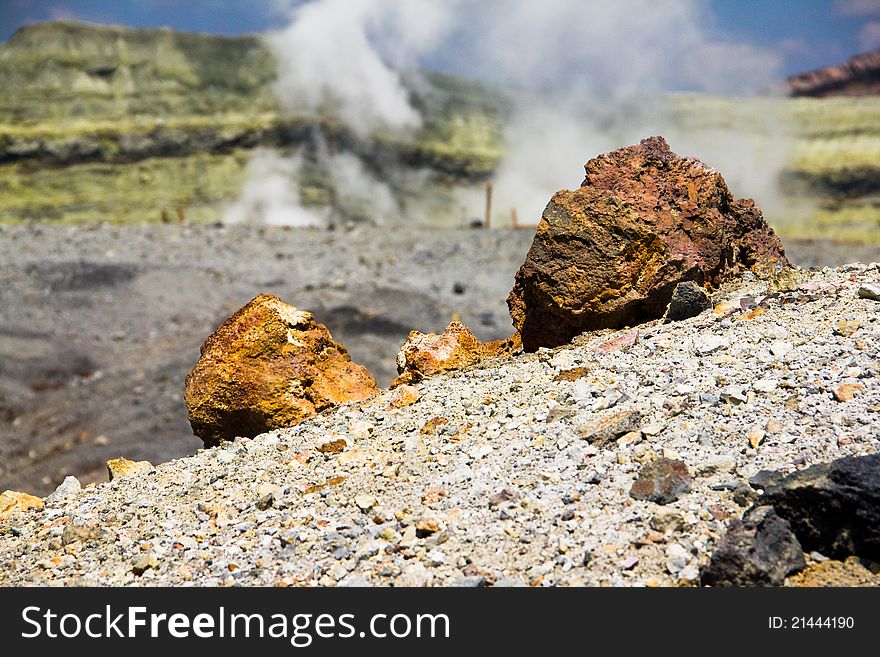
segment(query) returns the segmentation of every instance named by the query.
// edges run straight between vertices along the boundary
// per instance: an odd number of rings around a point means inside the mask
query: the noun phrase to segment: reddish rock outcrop
[[[810,96],[814,97],[837,96],[859,96],[880,94],[880,49],[851,57],[846,64],[824,67],[789,77],[788,83],[791,96]]]
[[[662,137],[651,137],[638,144],[601,155],[586,163],[586,177],[579,189],[558,191],[546,207],[527,257],[519,271],[508,299],[510,313],[526,351],[565,344],[582,331],[629,326],[663,316],[676,284],[690,280],[702,285],[716,285],[725,278],[749,269],[769,274],[776,266],[789,266],[781,244],[752,200],[734,200],[720,173],[696,159],[676,156]]]
[[[238,436],[253,436],[269,430],[291,426],[322,411],[344,403],[363,400],[378,392],[375,380],[365,368],[353,362],[344,346],[334,341],[326,327],[315,322],[311,314],[286,304],[273,295],[259,295],[222,324],[203,344],[200,359],[186,379],[185,399],[193,432],[209,447]]]
[[[411,331],[406,342],[401,348],[397,356],[398,371],[400,375],[391,384],[392,388],[402,384],[417,382],[422,379],[445,371],[460,370],[474,365],[487,358],[509,356],[522,347],[518,334],[514,334],[511,338],[489,342],[481,342],[462,322],[452,321],[441,334],[424,334],[418,331]]]

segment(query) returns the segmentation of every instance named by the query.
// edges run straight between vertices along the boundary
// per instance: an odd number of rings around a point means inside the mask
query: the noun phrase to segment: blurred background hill
[[[157,29],[139,29],[64,21],[31,25],[18,30],[0,50],[0,222],[132,223],[185,220],[219,222],[243,193],[255,152],[297,153],[297,201],[331,221],[383,222],[382,211],[339,193],[340,173],[348,162],[386,184],[397,213],[408,220],[434,226],[460,226],[482,215],[483,183],[492,179],[510,146],[505,135],[518,89],[437,73],[403,76],[409,99],[424,120],[410,131],[374,129],[362,135],[328,112],[284,109],[273,89],[279,63],[265,40],[258,36],[226,37]],[[857,97],[844,84],[813,95],[804,94],[805,75],[778,87],[784,94],[743,97],[692,93],[664,94],[662,111],[670,131],[692,134],[730,131],[756,152],[775,151],[785,144],[779,168],[767,171],[780,196],[762,204],[771,223],[787,238],[826,238],[867,243],[880,243],[880,99],[861,88]],[[509,225],[512,204],[501,198],[493,214],[494,225]],[[538,218],[519,209],[521,222],[532,223]]]

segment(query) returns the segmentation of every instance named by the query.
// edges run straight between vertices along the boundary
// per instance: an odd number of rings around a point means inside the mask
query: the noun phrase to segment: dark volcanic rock
[[[788,522],[778,516],[772,507],[762,506],[750,510],[743,519],[731,522],[725,535],[718,544],[708,563],[701,573],[701,584],[713,586],[781,586],[787,576],[805,567],[803,551]]]
[[[586,163],[586,177],[579,189],[557,191],[545,209],[530,250],[507,300],[511,316],[527,351],[564,344],[583,331],[627,326],[663,316],[677,284],[686,281],[712,285],[748,269],[769,273],[775,266],[789,266],[781,244],[752,200],[735,200],[720,173],[696,159],[676,156],[662,137],[652,137],[639,144],[598,156]]]
[[[665,458],[659,458],[642,467],[637,479],[631,488],[629,495],[635,499],[651,501],[663,505],[677,500],[679,496],[690,491],[691,477],[686,465],[681,461]]]
[[[880,453],[865,456],[841,458],[832,462],[813,466],[788,476],[766,489],[762,501],[775,507],[779,515],[789,521],[794,531],[806,550],[815,550],[832,557],[844,557],[851,554],[880,561]]]
[[[666,314],[666,321],[681,321],[698,315],[702,312],[711,308],[711,300],[704,289],[692,281],[685,281],[675,286]]]

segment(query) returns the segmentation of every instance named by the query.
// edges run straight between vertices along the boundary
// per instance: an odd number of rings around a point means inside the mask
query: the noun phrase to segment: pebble
[[[81,491],[82,487],[78,479],[73,476],[67,476],[50,495],[45,498],[46,504],[56,504],[65,500],[69,497],[76,494]]]
[[[858,290],[858,297],[876,301],[880,301],[880,285],[866,283],[861,285]]]

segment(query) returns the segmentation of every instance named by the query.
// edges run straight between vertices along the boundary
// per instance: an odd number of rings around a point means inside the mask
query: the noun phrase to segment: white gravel
[[[611,353],[592,349],[615,334],[608,331],[580,336],[573,344],[418,383],[421,399],[404,409],[388,410],[390,391],[359,405],[342,408],[295,427],[239,441],[160,465],[152,472],[68,492],[42,510],[18,515],[0,529],[0,584],[5,585],[530,585],[670,585],[694,580],[730,517],[738,516],[759,495],[742,483],[761,469],[790,471],[843,456],[876,452],[880,437],[880,302],[859,295],[860,287],[880,283],[880,264],[847,266],[805,274],[798,290],[765,298],[767,284],[754,280],[718,292],[712,302],[743,300],[726,316],[709,311],[681,323],[640,325],[636,345]],[[691,492],[664,506],[629,498],[640,465],[659,455],[684,460],[694,478]],[[637,428],[603,444],[589,442],[596,420],[622,412]],[[832,393],[842,384],[858,384],[852,401],[839,402]],[[318,447],[341,437],[348,443],[342,453],[322,453]],[[429,419],[446,418],[434,434],[420,432]],[[584,376],[555,380],[559,372],[574,368]]]

